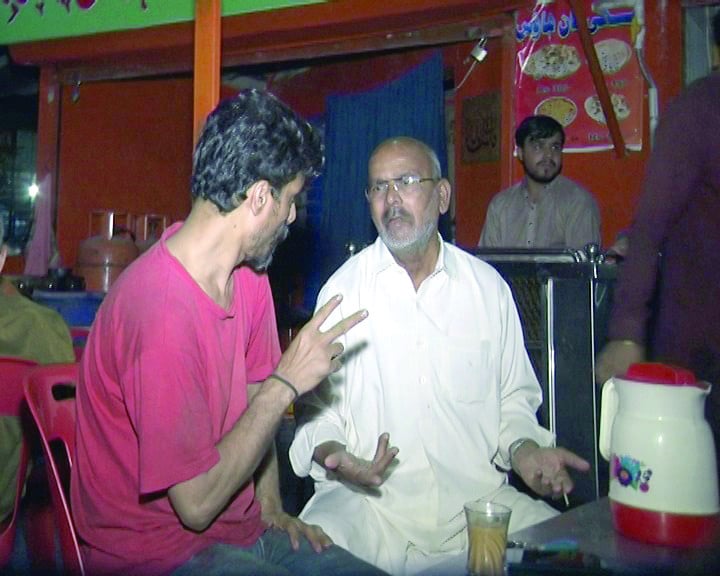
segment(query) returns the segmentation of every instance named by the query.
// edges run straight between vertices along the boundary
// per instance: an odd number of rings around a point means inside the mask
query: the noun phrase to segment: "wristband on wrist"
[[[272,378],[280,382],[286,386],[291,389],[294,394],[293,401],[297,399],[299,395],[298,391],[292,383],[286,379],[280,376],[276,373],[272,373],[268,378]]]

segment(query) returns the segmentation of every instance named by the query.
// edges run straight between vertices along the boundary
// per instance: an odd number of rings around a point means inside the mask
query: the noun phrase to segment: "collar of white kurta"
[[[375,264],[374,268],[375,274],[379,274],[384,271],[392,268],[401,269],[392,254],[379,236],[376,240],[368,249],[372,251],[371,256]],[[439,273],[444,272],[451,277],[455,276],[456,266],[440,234],[436,233],[440,247],[438,257],[431,278]]]

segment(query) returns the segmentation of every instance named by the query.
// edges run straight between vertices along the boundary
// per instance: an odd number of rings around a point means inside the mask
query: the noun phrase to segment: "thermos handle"
[[[602,390],[599,439],[599,449],[602,456],[609,461],[611,452],[611,437],[612,427],[617,410],[618,404],[618,396],[614,384],[614,380],[611,378],[604,383]]]

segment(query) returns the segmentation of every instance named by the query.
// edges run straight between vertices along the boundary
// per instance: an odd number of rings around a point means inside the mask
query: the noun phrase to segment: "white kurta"
[[[380,239],[345,263],[329,280],[318,297],[318,307],[339,292],[344,299],[326,323],[326,327],[364,307],[370,316],[341,339],[345,347],[343,368],[332,376],[308,400],[314,410],[308,422],[301,422],[290,450],[291,464],[299,476],[313,475],[316,493],[300,516],[308,522],[319,524],[339,545],[395,574],[410,572],[411,558],[460,550],[465,544],[463,502],[496,493],[507,481],[506,473],[494,465],[509,468],[508,448],[516,438],[532,438],[542,445],[551,445],[554,437],[537,423],[535,413],[541,402],[541,391],[524,348],[522,331],[510,289],[492,267],[450,244],[443,243],[435,270],[416,291],[407,272],[396,263]],[[400,448],[396,464],[375,494],[366,494],[333,480],[312,458],[314,447],[330,439],[345,444],[350,453],[371,460],[382,432],[389,432],[391,445]],[[545,517],[550,514],[548,506],[541,503]]]

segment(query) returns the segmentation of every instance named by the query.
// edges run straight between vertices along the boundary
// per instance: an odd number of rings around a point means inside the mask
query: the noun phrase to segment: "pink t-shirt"
[[[173,510],[166,492],[169,487],[205,472],[220,460],[216,445],[247,408],[247,384],[264,380],[277,364],[280,354],[273,303],[268,278],[242,266],[234,274],[234,295],[230,310],[225,310],[208,297],[167,249],[165,241],[180,225],[173,225],[158,243],[123,272],[100,307],[83,356],[77,395],[77,454],[71,482],[72,509],[89,573],[161,574],[169,572],[206,547],[219,541],[247,547],[264,531],[252,483],[248,483],[209,528],[200,534],[185,528]]]

